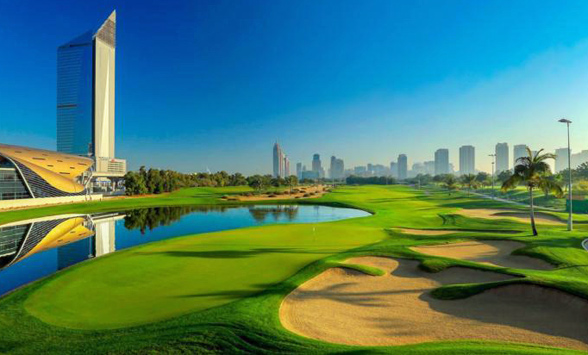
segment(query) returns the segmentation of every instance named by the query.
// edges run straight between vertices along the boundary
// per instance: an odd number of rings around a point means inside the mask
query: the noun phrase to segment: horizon
[[[252,3],[178,1],[172,6],[156,2],[123,2],[80,3],[70,0],[57,5],[25,1],[1,4],[0,18],[5,25],[0,41],[5,53],[0,58],[3,81],[0,93],[0,143],[56,150],[56,71],[57,47],[100,25],[113,10],[117,10],[116,150],[133,171],[143,166],[187,172],[212,171],[271,174],[272,146],[277,137],[292,163],[310,166],[313,153],[320,153],[324,166],[331,155],[344,159],[346,169],[371,163],[387,166],[401,154],[407,154],[409,170],[413,163],[430,161],[438,148],[448,148],[450,163],[459,169],[459,147],[472,144],[476,149],[476,170],[490,172],[495,143],[508,142],[511,158],[514,145],[525,144],[534,150],[554,151],[567,145],[564,125],[557,122],[562,116],[571,119],[572,154],[588,149],[582,134],[588,127],[583,101],[588,85],[588,30],[582,22],[588,12],[588,3],[577,1],[563,7],[555,1],[510,3],[505,1],[477,4],[454,0],[440,4],[425,1],[410,5],[400,2],[376,1],[358,6],[353,2]]]

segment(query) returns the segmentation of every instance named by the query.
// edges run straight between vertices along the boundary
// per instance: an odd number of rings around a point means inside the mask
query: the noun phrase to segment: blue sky
[[[450,148],[450,159],[457,167],[459,145],[473,144],[477,149],[477,169],[490,170],[489,154],[497,142],[525,143],[536,149],[552,150],[565,145],[565,127],[555,122],[562,115],[573,120],[573,151],[588,149],[588,31],[588,1],[296,1],[108,1],[61,1],[0,0],[0,142],[55,149],[56,47],[102,22],[114,8],[117,12],[117,68],[116,95],[117,157],[128,158],[131,169],[142,165],[186,171],[221,170],[268,174],[271,170],[271,145],[278,138],[294,163],[301,161],[309,166],[312,153],[319,152],[325,161],[333,154],[344,159],[347,167],[371,162],[387,164],[400,153],[408,153],[409,163],[431,159],[436,148]]]

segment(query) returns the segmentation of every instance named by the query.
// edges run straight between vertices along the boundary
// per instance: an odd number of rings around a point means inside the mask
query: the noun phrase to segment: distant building
[[[334,180],[339,180],[344,178],[344,163],[342,159],[339,159],[332,155],[331,159],[331,163],[329,171],[330,171],[330,178]]]
[[[469,145],[463,146],[459,149],[460,172],[462,175],[467,174],[475,174],[475,147]]]
[[[497,143],[495,147],[496,163],[495,169],[496,175],[504,171],[508,171],[510,169],[509,162],[509,148],[508,143]]]
[[[450,170],[449,167],[449,150],[447,149],[438,149],[435,153],[435,175],[448,174]]]
[[[407,156],[404,154],[400,154],[398,157],[397,161],[398,167],[398,179],[402,180],[407,178],[408,174],[408,165]]]
[[[290,162],[287,156],[285,154],[284,159],[284,172],[283,177],[287,177],[290,176]]]
[[[579,153],[573,154],[572,154],[571,158],[571,162],[572,170],[576,168],[580,165],[586,162],[588,162],[588,150],[584,150]]]
[[[568,148],[561,148],[555,150],[556,157],[555,162],[555,172],[560,172],[568,168]]]
[[[527,145],[523,144],[518,144],[520,145],[515,145],[513,148],[513,167],[517,165],[519,165],[518,164],[517,160],[522,157],[527,157],[528,155],[527,149]]]
[[[367,170],[365,166],[358,166],[354,168],[354,175],[359,176],[365,176],[367,172]]]
[[[397,178],[398,178],[398,164],[395,162],[391,162],[390,165],[390,172],[392,177]]]
[[[319,172],[311,170],[309,171],[303,171],[302,174],[302,179],[315,180],[319,179]]]
[[[273,176],[276,177],[283,177],[284,175],[284,154],[278,142],[276,142],[273,147]]]
[[[316,172],[320,174],[321,170],[322,170],[322,166],[319,154],[315,154],[313,155],[312,164],[312,171]]]
[[[432,175],[434,175],[435,171],[435,162],[433,161],[426,161],[423,163],[425,170],[425,174]]]
[[[296,164],[296,175],[298,179],[301,179],[302,177],[302,162],[301,164],[300,162]]]

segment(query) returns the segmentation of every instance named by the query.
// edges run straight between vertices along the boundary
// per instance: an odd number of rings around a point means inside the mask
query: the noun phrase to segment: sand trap
[[[547,290],[534,286],[506,286],[461,300],[445,301],[432,298],[427,292],[444,284],[493,281],[503,279],[505,275],[460,268],[452,268],[436,274],[431,274],[418,270],[416,261],[371,257],[349,259],[350,263],[359,263],[380,268],[387,271],[387,275],[376,277],[339,269],[330,269],[302,285],[285,298],[280,309],[280,318],[284,327],[291,331],[307,337],[335,343],[370,346],[411,344],[431,341],[464,340],[488,340],[533,343],[551,346],[588,350],[588,301],[554,290]]]
[[[414,229],[402,228],[399,230],[403,233],[415,235],[426,235],[435,236],[452,234],[461,231],[455,230],[428,230]]]
[[[258,195],[246,196],[241,196],[237,195],[233,196],[229,196],[229,200],[240,201],[252,201],[275,200],[287,200],[299,198],[300,199],[318,198],[323,196],[327,192],[328,188],[322,185],[316,186],[310,186],[298,188],[299,192],[290,194],[278,194],[280,195],[273,194],[274,196],[270,197],[271,193],[266,193]],[[305,194],[309,194],[314,192],[314,195],[304,196]]]
[[[530,223],[530,218],[529,213],[510,210],[492,209],[461,209],[456,213],[467,217],[493,219],[510,219],[526,223]],[[552,225],[561,225],[566,223],[554,216],[546,213],[536,212],[535,215],[535,220],[537,224]]]
[[[522,248],[526,245],[521,242],[493,240],[487,240],[485,241],[471,241],[438,245],[411,247],[412,250],[425,254],[431,255],[473,261],[498,266],[526,269],[531,269],[546,270],[555,268],[551,264],[539,259],[525,256],[515,255],[510,255],[514,250]]]

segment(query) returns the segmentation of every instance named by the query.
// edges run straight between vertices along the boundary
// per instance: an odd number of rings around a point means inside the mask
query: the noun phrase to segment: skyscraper
[[[321,159],[320,161],[320,156],[319,154],[315,154],[313,155],[312,164],[312,171],[319,173],[319,177],[320,175],[322,170]]]
[[[496,163],[495,170],[496,174],[509,170],[509,148],[508,143],[497,143],[495,147]]]
[[[408,172],[408,165],[407,156],[404,154],[400,154],[398,157],[397,161],[398,171],[398,179],[402,180],[407,178]]]
[[[460,170],[460,174],[475,174],[475,148],[470,145],[466,145],[459,148]]]
[[[398,166],[397,162],[391,162],[390,165],[391,176],[395,178],[398,178]]]
[[[343,179],[345,174],[343,173],[345,172],[344,165],[344,161],[341,159],[339,159],[334,156],[331,157],[329,173],[330,178],[334,180],[338,180]]]
[[[284,156],[284,164],[283,177],[287,177],[290,176],[290,163],[289,159],[285,154]]]
[[[528,156],[527,147],[527,145],[523,144],[518,144],[520,145],[515,145],[513,148],[513,166],[515,166],[519,163],[517,161],[519,157],[524,157]]]
[[[284,168],[284,155],[280,146],[278,142],[276,142],[273,147],[273,176],[276,177],[281,177],[283,176]]]
[[[298,162],[296,165],[296,175],[299,180],[302,178],[302,163]]]
[[[435,153],[435,175],[446,174],[448,174],[450,169],[449,168],[449,150],[447,149],[438,149]]]
[[[123,177],[126,171],[126,161],[115,158],[115,59],[116,37],[116,14],[114,10],[97,31],[89,31],[58,48],[57,69],[57,151],[65,153],[93,157],[95,161],[95,177]]]

